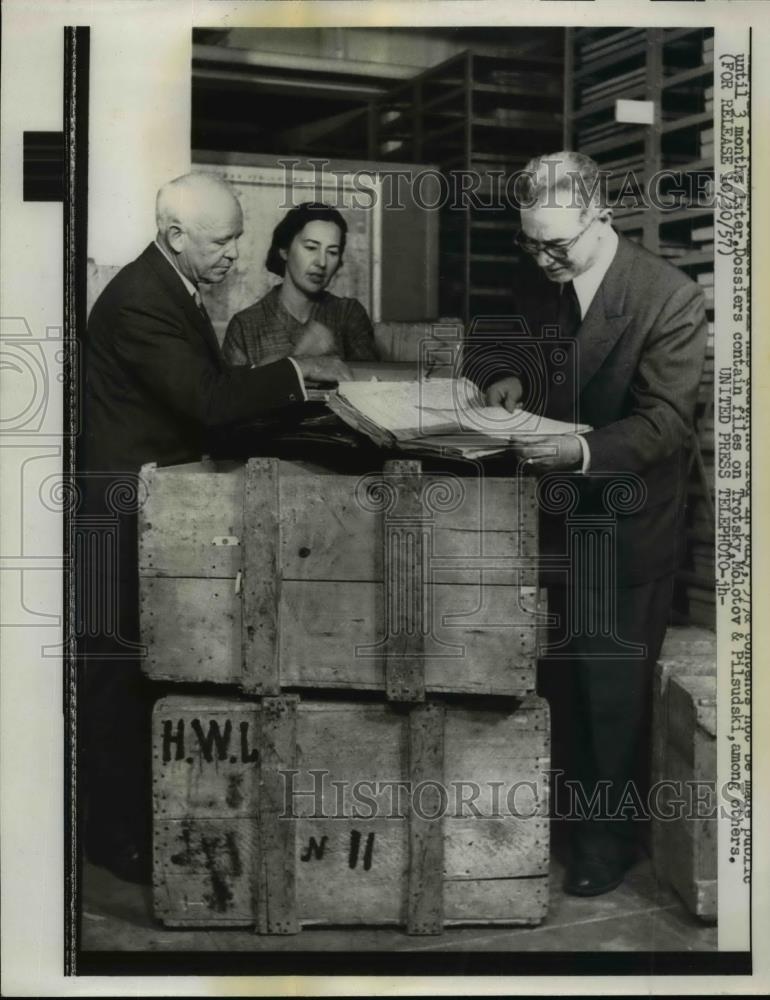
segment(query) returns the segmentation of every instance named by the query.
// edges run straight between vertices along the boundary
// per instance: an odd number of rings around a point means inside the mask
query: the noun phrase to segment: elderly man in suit
[[[148,877],[150,832],[149,693],[139,672],[136,509],[120,486],[136,490],[139,470],[144,463],[172,464],[200,459],[210,435],[306,399],[304,378],[329,381],[350,376],[344,364],[333,358],[285,358],[259,368],[228,366],[200,295],[200,288],[223,281],[238,257],[237,242],[244,226],[240,205],[230,187],[214,175],[187,174],[161,187],[156,202],[157,237],[136,260],[124,267],[107,286],[92,308],[87,335],[84,433],[78,460],[85,487],[85,511],[89,517],[109,516],[119,521],[116,567],[80,564],[81,583],[101,600],[82,603],[107,607],[117,585],[117,627],[108,615],[88,620],[83,691],[87,793],[86,853],[93,862],[106,865],[122,877],[142,881]]]
[[[522,464],[540,477],[542,559],[551,609],[559,621],[541,669],[541,691],[553,696],[555,740],[562,722],[571,729],[564,759],[574,794],[567,803],[571,813],[571,857],[564,888],[576,895],[597,895],[618,886],[636,856],[639,825],[629,821],[645,802],[651,672],[665,635],[681,541],[689,442],[707,335],[702,291],[685,274],[618,234],[612,227],[612,212],[602,197],[597,164],[579,153],[561,152],[531,160],[520,179],[521,229],[516,241],[538,267],[522,264],[516,277],[515,310],[533,339],[559,327],[561,353],[544,337],[541,369],[526,362],[532,345],[513,337],[496,343],[496,375],[483,377],[488,402],[591,425],[586,434],[522,435],[513,442]],[[470,344],[470,370],[490,372],[489,343]],[[609,541],[588,554],[586,546],[601,536]],[[571,342],[574,370],[564,370]],[[566,576],[563,571],[567,552],[571,561]]]

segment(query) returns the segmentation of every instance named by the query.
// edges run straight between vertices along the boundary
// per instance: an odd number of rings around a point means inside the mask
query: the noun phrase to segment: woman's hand
[[[351,371],[339,357],[323,357],[317,358],[293,356],[301,371],[304,379],[312,382],[325,383],[337,383],[341,381],[351,381],[353,377]]]
[[[318,321],[310,320],[303,331],[301,336],[295,345],[292,353],[294,357],[317,357],[335,354],[336,350],[336,344],[334,335],[330,329]]]

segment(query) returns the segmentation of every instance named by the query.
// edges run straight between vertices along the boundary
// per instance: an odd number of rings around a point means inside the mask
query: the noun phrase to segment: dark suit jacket
[[[170,464],[198,460],[206,450],[209,434],[236,423],[252,420],[265,412],[300,401],[303,396],[293,364],[286,359],[257,369],[231,368],[225,361],[212,326],[198,309],[176,272],[153,243],[134,261],[123,268],[107,286],[93,307],[89,322],[86,347],[85,438],[81,464],[89,471],[136,473],[143,463]]]
[[[467,371],[485,384],[512,371],[520,372],[525,386],[524,407],[560,419],[576,418],[594,429],[585,435],[591,452],[590,475],[570,477],[579,488],[579,504],[572,514],[600,516],[608,510],[606,500],[614,485],[623,489],[623,472],[639,477],[630,488],[641,492],[641,509],[617,514],[617,566],[619,583],[630,585],[656,579],[674,571],[679,560],[692,421],[704,359],[707,330],[702,289],[682,272],[621,236],[616,254],[575,336],[573,369],[547,335],[547,328],[556,322],[559,290],[534,264],[520,268],[515,287],[515,311],[526,323],[530,348],[517,336],[485,340],[470,346],[478,360]],[[561,553],[566,542],[563,518],[546,516],[541,523],[544,553]],[[532,365],[532,338],[542,338],[538,363]],[[496,350],[499,364],[489,364],[490,350]]]

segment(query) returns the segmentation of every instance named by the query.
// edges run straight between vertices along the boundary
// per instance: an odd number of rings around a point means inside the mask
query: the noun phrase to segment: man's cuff
[[[585,474],[589,471],[591,458],[589,445],[586,439],[583,435],[576,435],[578,441],[580,445],[582,453],[582,458],[581,473]]]
[[[306,389],[302,372],[296,360],[290,357],[285,358],[292,364],[296,374],[303,401],[308,401],[308,394]],[[252,370],[259,366],[253,363],[249,366]]]
[[[288,357],[287,360],[290,361],[294,368],[297,376],[304,401],[308,401],[308,394],[305,386],[304,379],[301,369],[297,361],[293,357]]]

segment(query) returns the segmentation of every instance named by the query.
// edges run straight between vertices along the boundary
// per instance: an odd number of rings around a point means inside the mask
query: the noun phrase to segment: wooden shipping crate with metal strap
[[[285,688],[385,691],[392,700],[421,701],[427,692],[521,697],[535,689],[536,633],[545,609],[537,587],[537,510],[533,479],[422,474],[419,461],[395,461],[366,476],[342,475],[299,463],[261,457],[244,463],[207,462],[163,468],[145,466],[142,471],[147,497],[139,513],[140,596],[142,640],[148,651],[143,665],[149,677],[166,681],[231,683],[250,695],[276,695]]]
[[[289,934],[311,925],[401,925],[414,934],[438,934],[445,926],[459,924],[537,924],[545,917],[548,899],[548,812],[549,724],[547,703],[534,695],[503,707],[477,709],[433,702],[412,706],[299,699],[296,695],[252,699],[174,695],[157,702],[153,723],[154,905],[156,917],[169,926],[254,926],[260,934]]]

